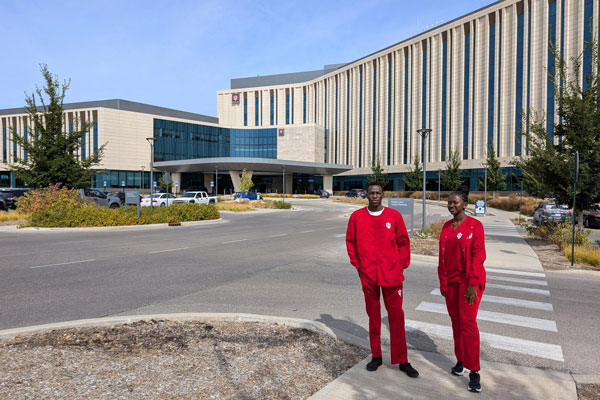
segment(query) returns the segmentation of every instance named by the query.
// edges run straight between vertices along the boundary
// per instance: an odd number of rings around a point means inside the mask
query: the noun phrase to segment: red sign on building
[[[239,104],[240,100],[240,94],[238,93],[232,93],[232,104]]]

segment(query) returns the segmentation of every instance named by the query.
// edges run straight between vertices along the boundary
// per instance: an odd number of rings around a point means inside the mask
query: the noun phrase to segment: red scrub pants
[[[467,287],[467,283],[448,283],[445,298],[447,309],[451,319],[453,332],[455,353],[457,360],[463,362],[465,368],[474,371],[480,371],[480,337],[476,319],[483,291],[483,289],[477,284],[477,296],[472,305],[468,304],[465,297]]]
[[[389,287],[383,287],[367,284],[363,280],[362,287],[365,299],[366,309],[369,319],[369,335],[372,357],[381,357],[381,318],[380,289],[383,294],[384,302],[387,311],[390,330],[391,364],[407,363],[407,347],[405,335],[405,328],[404,313],[402,308],[403,298],[402,285]]]

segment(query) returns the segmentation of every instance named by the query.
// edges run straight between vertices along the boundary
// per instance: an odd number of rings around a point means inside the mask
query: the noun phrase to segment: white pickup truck
[[[190,191],[185,193],[180,197],[173,200],[173,203],[187,203],[208,204],[217,204],[217,196],[210,196],[204,191]]]

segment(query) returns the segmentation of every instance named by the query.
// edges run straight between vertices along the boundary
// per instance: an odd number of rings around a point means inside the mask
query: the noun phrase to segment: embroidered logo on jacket
[[[391,223],[389,222],[387,222],[385,226],[388,228],[386,229],[391,229]]]
[[[471,239],[473,235],[473,233],[471,233],[468,237],[467,239]]]
[[[457,239],[461,239],[463,235],[462,233],[458,233],[457,235]]]

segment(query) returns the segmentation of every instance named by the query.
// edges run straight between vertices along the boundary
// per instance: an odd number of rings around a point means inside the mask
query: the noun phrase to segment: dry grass
[[[309,199],[320,199],[320,195],[308,194],[295,194],[291,195],[289,194],[285,194],[285,199],[286,198],[290,198]],[[278,194],[271,193],[267,194],[260,194],[265,198],[280,198],[284,197],[284,195],[282,194]]]
[[[238,212],[249,211],[254,210],[254,209],[253,205],[249,202],[245,203],[237,202],[219,202],[216,206],[219,211],[229,211]]]
[[[576,263],[590,265],[600,269],[600,249],[587,245],[575,245],[575,256],[574,258]],[[562,247],[562,253],[566,256],[568,260],[571,260],[571,245],[566,245]]]
[[[360,198],[337,197],[336,197],[334,200],[335,201],[354,204],[359,204],[368,205],[368,200]]]
[[[532,197],[520,197],[516,194],[512,194],[507,197],[499,197],[495,199],[489,199],[487,205],[490,207],[496,208],[508,211],[519,211],[519,204],[521,204],[521,214],[528,216],[532,216],[537,200]]]
[[[13,221],[23,221],[28,219],[29,218],[29,214],[14,210],[4,212],[0,212],[0,222]]]

